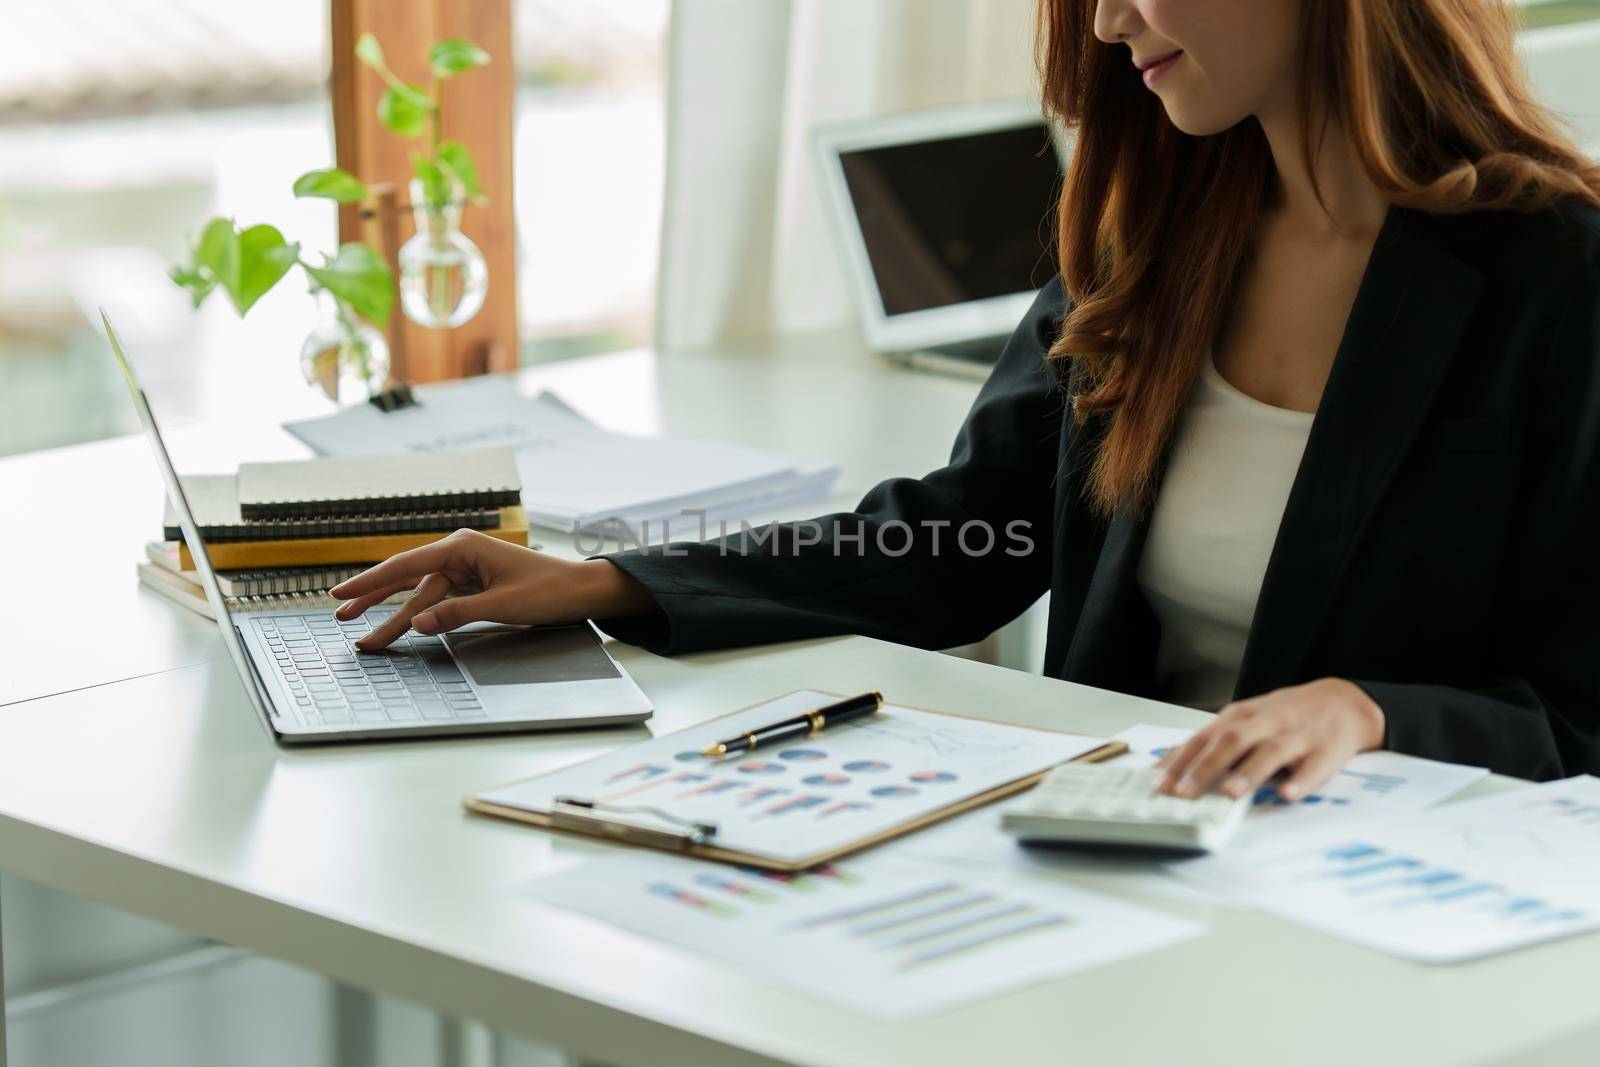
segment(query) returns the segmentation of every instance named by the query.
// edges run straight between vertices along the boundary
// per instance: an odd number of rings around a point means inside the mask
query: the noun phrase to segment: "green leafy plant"
[[[426,138],[427,150],[411,152],[414,174],[423,191],[424,198],[431,206],[449,203],[457,186],[466,197],[478,203],[485,200],[474,159],[463,143],[441,138],[442,120],[441,90],[444,80],[488,64],[490,56],[474,43],[456,37],[434,43],[426,55],[431,77],[429,89],[401,80],[389,69],[379,42],[372,34],[364,34],[355,46],[356,57],[377,73],[387,87],[378,104],[378,119],[394,133],[406,139]]]
[[[207,220],[185,261],[172,267],[168,276],[189,293],[197,309],[218,288],[225,292],[238,314],[243,316],[296,265],[305,273],[312,291],[325,290],[333,299],[342,321],[354,315],[380,326],[388,320],[395,301],[395,280],[389,265],[379,253],[362,242],[348,242],[316,264],[302,258],[300,244],[288,241],[278,229],[265,224],[240,228],[232,218],[218,217]],[[484,197],[475,163],[468,149],[458,141],[442,139],[441,90],[443,81],[489,63],[490,56],[474,43],[454,37],[433,44],[426,56],[431,75],[428,89],[398,79],[388,67],[377,38],[367,33],[356,43],[355,56],[379,74],[386,86],[377,108],[378,119],[393,133],[408,139],[426,137],[426,151],[412,151],[413,169],[428,207],[443,206],[460,194],[480,203]],[[306,172],[293,183],[295,197],[328,199],[341,204],[371,200],[375,192],[357,177],[339,167]]]
[[[197,309],[215,289],[222,289],[242,317],[296,265],[300,266],[315,287],[325,289],[348,310],[373,323],[387,322],[395,296],[392,272],[380,254],[360,242],[349,242],[318,266],[301,259],[301,245],[287,241],[278,229],[262,223],[240,231],[232,218],[218,217],[208,221],[187,262],[176,265],[169,271],[172,280],[189,292]]]

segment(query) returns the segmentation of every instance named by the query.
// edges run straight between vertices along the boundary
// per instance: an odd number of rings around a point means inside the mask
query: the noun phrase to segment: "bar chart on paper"
[[[1346,768],[1339,772],[1320,790],[1306,795],[1294,803],[1306,808],[1324,807],[1331,808],[1350,807],[1366,799],[1390,797],[1405,789],[1409,782],[1409,778],[1398,774],[1359,771]],[[1258,790],[1252,804],[1257,808],[1282,808],[1291,805],[1279,793],[1276,787],[1268,785]]]
[[[1489,936],[1499,932],[1496,927],[1558,929],[1594,920],[1588,909],[1518,891],[1514,886],[1486,879],[1360,841],[1326,850],[1314,877],[1347,899],[1378,911],[1386,910],[1407,924],[1444,922],[1453,926],[1480,925]]]
[[[1450,807],[1449,822],[1513,826],[1540,833],[1556,835],[1562,843],[1575,845],[1600,844],[1600,778],[1583,775],[1497,793]]]
[[[1359,755],[1320,788],[1292,803],[1284,800],[1271,785],[1257,791],[1252,815],[1270,815],[1275,819],[1292,812],[1296,818],[1330,811],[1352,813],[1365,809],[1420,810],[1437,803],[1487,775],[1483,769],[1413,759],[1391,752],[1370,752]],[[1117,759],[1119,764],[1149,766],[1193,735],[1189,730],[1140,724],[1114,735],[1128,744],[1129,751]],[[1247,829],[1269,824],[1266,819],[1247,819]]]
[[[1589,827],[1595,830],[1596,842],[1600,842],[1600,802],[1591,802],[1571,796],[1554,795],[1527,802],[1526,810],[1548,818],[1562,821],[1573,827]]]
[[[792,874],[723,866],[637,852],[599,860],[534,883],[535,898],[721,959],[760,978],[873,1014],[892,1016],[917,1014],[1151,950],[1198,934],[1200,925],[1058,884],[1012,874],[1003,883],[905,859],[873,857]]]
[[[1592,888],[1586,891],[1550,864],[1530,864],[1470,847],[1446,827],[1424,823],[1365,833],[1329,831],[1311,835],[1299,846],[1268,857],[1220,858],[1209,866],[1207,878],[1247,888],[1259,904],[1282,915],[1391,953],[1426,962],[1453,962],[1600,927],[1600,911]]]

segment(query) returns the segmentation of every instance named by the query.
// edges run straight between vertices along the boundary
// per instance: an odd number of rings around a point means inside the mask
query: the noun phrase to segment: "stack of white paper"
[[[654,534],[667,522],[681,537],[693,537],[703,514],[709,522],[745,518],[797,500],[826,494],[839,472],[832,465],[803,465],[783,455],[735,445],[667,438],[639,438],[590,428],[551,435],[517,449],[517,462],[524,486],[523,501],[532,522],[557,529],[610,531],[621,525],[620,536]]]
[[[355,455],[415,451],[430,452],[496,444],[514,447],[523,487],[523,503],[532,523],[570,532],[602,532],[624,541],[659,541],[665,525],[675,539],[698,539],[703,521],[711,536],[720,522],[764,521],[774,509],[827,494],[839,474],[837,465],[806,462],[781,454],[739,445],[661,437],[639,437],[600,429],[553,395],[523,396],[513,379],[498,376],[418,388],[418,405],[387,413],[362,404],[330,416],[286,424],[286,428],[322,455]]]

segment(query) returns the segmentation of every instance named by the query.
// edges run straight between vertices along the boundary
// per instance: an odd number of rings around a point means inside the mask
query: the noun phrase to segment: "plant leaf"
[[[194,259],[195,266],[209,273],[215,283],[226,285],[231,277],[236,276],[238,267],[238,237],[232,218],[217,217],[208,221],[195,248]]]
[[[406,86],[422,99],[422,104],[410,93],[406,93],[397,88],[388,88],[380,99],[377,112],[380,121],[398,135],[409,138],[419,136],[425,131],[429,111],[432,105],[432,101],[413,86]]]
[[[397,79],[390,85],[394,92],[408,102],[426,111],[434,109],[436,104],[432,97],[421,87],[412,83],[402,82]]]
[[[341,204],[361,200],[371,195],[371,190],[352,174],[338,167],[309,171],[295,180],[293,191],[296,197],[328,198]]]
[[[215,283],[209,275],[192,266],[179,264],[170,268],[168,275],[171,280],[188,292],[196,309],[200,307],[215,287]]]
[[[355,46],[355,55],[361,61],[381,73],[386,73],[387,69],[381,45],[371,32],[362,34]]]
[[[336,298],[345,302],[361,317],[381,328],[388,320],[395,296],[392,272],[382,257],[370,247],[359,242],[349,242],[340,247],[337,254],[321,268],[306,266],[307,273]]]
[[[485,198],[479,179],[478,172],[473,158],[467,147],[458,141],[451,140],[440,143],[436,155],[436,163],[449,176],[454,178],[470,198],[477,202],[483,202]]]
[[[298,259],[299,245],[287,243],[280,231],[269,225],[255,225],[240,233],[231,218],[217,217],[207,222],[194,249],[191,264],[175,266],[169,274],[173,281],[187,290],[197,308],[218,286],[226,292],[241,317],[283,277]]]
[[[235,237],[233,224],[230,219],[218,217],[208,221],[201,231],[200,237],[191,248],[188,262],[173,265],[167,273],[170,279],[188,292],[195,308],[199,308],[218,284],[220,271],[229,269],[228,265],[235,255],[231,247]]]
[[[445,205],[452,199],[451,175],[423,153],[412,151],[412,159],[415,176],[422,186],[424,200],[431,205]]]
[[[489,54],[472,42],[459,38],[448,38],[435,43],[428,51],[427,58],[433,73],[440,78],[447,78],[459,73],[489,64]]]
[[[386,86],[419,107],[432,108],[433,102],[426,93],[416,86],[402,81],[388,68],[378,41],[372,34],[368,33],[359,38],[355,51],[358,59],[365,63],[377,73]]]
[[[237,310],[242,317],[259,299],[272,289],[298,260],[300,245],[287,243],[280,231],[268,224],[252,226],[238,235],[238,270],[235,278],[226,287]]]

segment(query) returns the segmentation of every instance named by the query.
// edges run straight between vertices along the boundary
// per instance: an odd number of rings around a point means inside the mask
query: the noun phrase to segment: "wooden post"
[[[370,185],[375,195],[374,201],[367,204],[341,206],[341,212],[346,207],[359,207],[359,235],[361,240],[379,252],[389,263],[392,270],[398,272],[398,252],[405,239],[401,230],[402,219],[406,217],[405,199],[394,182],[377,182]],[[384,388],[411,381],[406,347],[409,332],[400,327],[406,320],[397,305],[383,329],[390,348],[390,374]],[[345,222],[341,215],[341,228]]]
[[[462,230],[482,249],[488,266],[489,290],[483,307],[470,322],[451,330],[430,330],[405,319],[398,302],[386,329],[395,363],[396,381],[430,381],[515,368],[518,354],[512,166],[515,76],[512,49],[510,0],[331,0],[332,92],[336,163],[369,183],[392,182],[402,203],[409,202],[410,152],[425,142],[398,138],[378,121],[375,110],[384,87],[377,74],[356,62],[354,44],[367,31],[376,36],[395,75],[426,88],[430,83],[425,54],[434,41],[453,36],[472,40],[491,54],[491,64],[444,81],[442,137],[463,142],[475,156],[488,204],[466,206]],[[339,217],[340,242],[363,239],[365,233],[359,205],[343,205]],[[396,242],[384,251],[390,254],[415,232],[409,213],[388,221],[380,210],[377,221]]]

